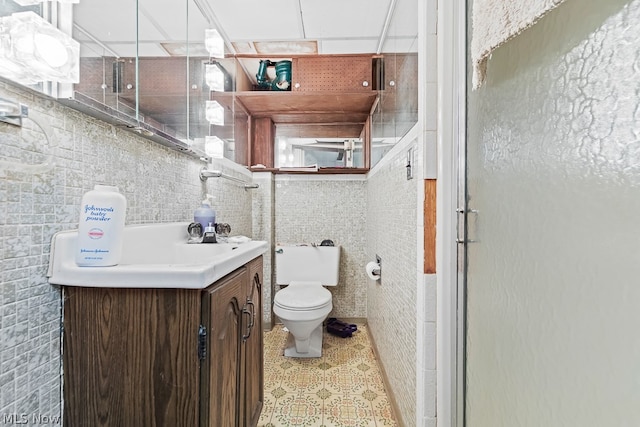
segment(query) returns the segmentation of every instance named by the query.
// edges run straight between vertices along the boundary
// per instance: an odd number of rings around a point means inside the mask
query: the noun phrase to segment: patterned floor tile
[[[258,427],[266,426],[270,422],[275,406],[276,398],[265,393],[262,410],[258,423]]]
[[[281,387],[291,393],[314,393],[323,388],[324,386],[324,371],[317,369],[311,369],[303,367],[296,367],[286,371],[282,378]]]
[[[375,426],[375,420],[372,408],[370,402],[356,395],[335,395],[325,401],[325,408],[324,418],[326,426],[359,427]]]
[[[322,425],[323,415],[323,400],[315,395],[299,394],[287,394],[277,401],[271,421],[275,426],[290,426],[319,427]]]
[[[397,426],[391,406],[385,392],[383,380],[368,335],[365,325],[358,325],[358,331],[351,337],[343,338],[324,333],[323,340],[323,355],[317,358],[287,358],[282,354],[289,333],[277,324],[273,330],[265,333],[265,403],[258,427],[282,427],[293,426],[316,427],[366,427]]]
[[[335,394],[361,394],[367,387],[366,378],[362,372],[355,368],[345,367],[339,367],[326,370],[325,386],[329,391]]]
[[[372,390],[378,393],[382,394],[386,393],[384,383],[381,373],[376,369],[373,370],[369,370],[364,373],[366,379],[367,387]]]

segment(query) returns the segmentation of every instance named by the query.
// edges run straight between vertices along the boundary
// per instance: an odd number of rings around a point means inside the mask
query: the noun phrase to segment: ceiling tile
[[[417,13],[418,7],[418,0],[397,0],[393,16],[388,29],[388,36],[400,36],[404,37],[409,36],[413,36],[417,37],[418,31],[418,17]]]
[[[232,41],[279,40],[301,39],[303,36],[301,31],[297,0],[271,0],[267,2],[258,2],[254,0],[207,0],[227,35]]]
[[[92,36],[103,42],[114,41],[135,40],[135,30],[136,26],[135,15],[135,5],[126,0],[116,0],[112,1],[104,0],[97,0],[89,2],[82,2],[74,6],[74,22],[86,30],[90,32]]]
[[[301,0],[301,6],[304,22],[305,31],[308,38],[315,38],[319,39],[328,38],[357,37],[379,37],[383,28],[390,0],[325,0],[321,1],[313,0]]]
[[[371,38],[369,39],[353,39],[331,40],[324,40],[319,43],[319,54],[350,54],[369,53],[373,53],[376,51],[378,42],[377,38]]]
[[[219,21],[223,30],[231,41],[252,46],[254,42],[265,41],[275,42],[303,40],[301,11],[303,15],[306,40],[318,41],[318,54],[330,54],[371,53],[376,51],[391,0],[273,0],[267,3],[254,0],[197,0],[205,3],[206,14],[213,12],[212,21]],[[175,0],[138,0],[141,6],[139,37],[141,41],[157,43],[166,42],[185,43],[187,39],[192,43],[202,41],[205,28],[212,26],[194,1],[189,3],[188,18],[186,6],[175,7]],[[130,49],[127,44],[136,40],[135,3],[130,0],[86,0],[74,6],[75,21],[95,38],[110,47],[112,43],[119,43],[118,49],[125,48],[128,56]],[[388,33],[388,39],[383,48],[384,52],[416,50],[411,37],[417,35],[417,5],[419,0],[397,0],[395,11]],[[99,53],[97,49],[86,46],[82,52],[92,56]],[[80,41],[87,38],[74,31]]]

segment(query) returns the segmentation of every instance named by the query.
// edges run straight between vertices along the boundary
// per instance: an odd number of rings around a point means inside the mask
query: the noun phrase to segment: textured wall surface
[[[333,293],[333,317],[362,318],[366,317],[366,275],[364,271],[365,257],[363,250],[365,244],[366,216],[366,182],[364,177],[355,175],[278,175],[275,181],[275,237],[274,244],[285,243],[319,243],[325,239],[332,239],[336,245],[341,245],[339,286],[327,288]]]
[[[367,232],[366,249],[367,261],[374,261],[377,254],[382,258],[382,276],[380,281],[374,281],[366,277],[367,288],[367,319],[384,369],[400,412],[398,416],[405,426],[416,425],[416,370],[417,361],[416,350],[418,270],[423,269],[417,258],[417,241],[423,238],[417,235],[417,219],[419,203],[418,195],[422,188],[423,182],[418,175],[412,180],[406,180],[406,166],[407,150],[418,148],[414,140],[400,142],[376,168],[375,172],[369,176],[367,184]],[[414,171],[421,171],[421,161],[415,166]],[[415,159],[422,158],[419,151]]]
[[[0,97],[20,102],[28,106],[33,117],[42,122],[50,134],[51,144],[54,148],[56,165],[52,171],[39,175],[0,170],[0,424],[8,420],[4,415],[23,414],[31,421],[33,416],[60,417],[61,387],[60,328],[61,299],[59,290],[49,285],[46,278],[51,238],[55,232],[76,228],[81,196],[96,183],[117,185],[128,200],[126,224],[154,222],[192,221],[193,212],[207,192],[215,195],[219,221],[231,223],[234,234],[252,235],[251,193],[229,181],[211,179],[204,185],[197,176],[202,162],[108,125],[9,84],[0,81]],[[0,123],[0,159],[18,162],[37,163],[42,161],[42,132],[27,118],[22,129]],[[225,172],[239,177],[242,173],[237,167],[220,165]]]
[[[469,130],[469,205],[480,213],[472,219],[469,251],[468,294],[468,386],[467,417],[468,426],[640,426],[640,341],[638,335],[640,296],[640,252],[638,244],[640,195],[640,1],[568,1],[529,30],[496,51],[489,62],[487,86],[471,94]]]
[[[275,320],[272,314],[272,303],[273,283],[272,279],[273,265],[273,251],[274,235],[275,231],[274,226],[275,221],[274,212],[274,175],[269,172],[257,172],[253,174],[253,182],[259,185],[258,189],[251,190],[253,195],[252,199],[253,205],[253,238],[259,240],[266,240],[270,245],[269,249],[263,255],[263,270],[264,268],[262,298],[263,296],[263,329],[270,330]]]

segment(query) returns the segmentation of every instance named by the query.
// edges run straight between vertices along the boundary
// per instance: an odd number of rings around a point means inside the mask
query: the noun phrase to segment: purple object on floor
[[[353,333],[357,330],[357,326],[354,324],[348,324],[339,320],[335,318],[328,318],[327,323],[327,332],[342,337],[342,338],[351,337]]]

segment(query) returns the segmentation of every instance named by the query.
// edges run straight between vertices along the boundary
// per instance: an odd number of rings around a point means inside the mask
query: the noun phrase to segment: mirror
[[[198,102],[204,103],[204,83],[202,71],[202,57],[209,58],[203,44],[204,31],[209,25],[202,14],[198,12],[191,0],[178,2],[167,0],[84,0],[74,7],[73,35],[81,43],[80,74],[80,83],[75,85],[72,99],[91,106],[96,102],[111,108],[111,112],[122,114],[133,121],[123,120],[133,129],[148,137],[158,137],[168,145],[200,155],[204,155],[204,136],[208,134],[204,113]]]
[[[0,0],[0,17],[27,10],[47,17],[80,43],[79,82],[55,84],[50,81],[22,83],[56,97],[62,102],[116,125],[135,131],[162,144],[202,157],[223,156],[247,167],[251,161],[251,122],[256,116],[245,95],[255,89],[259,58],[293,59],[293,81],[305,58],[317,55],[371,54],[380,42],[382,26],[389,27],[378,55],[384,58],[385,88],[368,88],[380,98],[371,121],[371,144],[369,156],[362,131],[347,130],[339,110],[334,109],[334,118],[312,132],[300,131],[302,121],[275,124],[274,146],[268,151],[274,166],[305,166],[366,168],[374,165],[417,120],[417,0],[373,0],[365,17],[359,4],[344,4],[338,0],[342,11],[337,17],[330,6],[310,0],[300,0],[298,8],[286,8],[265,20],[264,11],[244,8],[236,2],[213,2],[209,0],[81,0],[76,4],[47,1],[26,6],[22,4],[39,0]],[[205,45],[204,34],[210,28],[218,28],[224,42],[226,58],[212,59]],[[208,71],[223,76],[222,83],[215,87],[207,81]],[[295,105],[296,112],[312,112],[317,102]],[[207,120],[216,109],[221,120],[212,123]],[[279,48],[296,54],[287,58]],[[365,119],[358,118],[361,130]],[[391,15],[389,5],[395,6]]]
[[[380,92],[380,98],[372,117],[372,134],[371,167],[378,163],[382,158],[418,121],[418,48],[417,19],[415,15],[417,11],[417,2],[413,1],[413,6],[397,8],[382,50],[383,62],[381,69],[380,78],[383,82]]]

